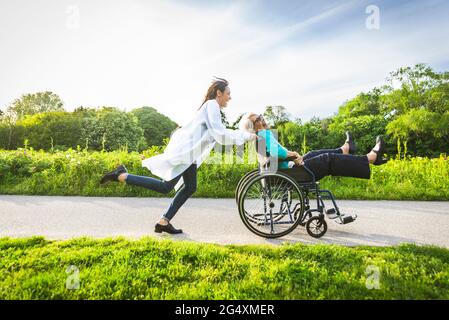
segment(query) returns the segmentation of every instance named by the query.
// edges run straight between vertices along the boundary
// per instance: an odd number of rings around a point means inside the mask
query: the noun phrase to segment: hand
[[[293,160],[295,164],[296,165],[300,166],[304,165],[303,157],[301,156],[299,156],[299,157]]]
[[[298,153],[293,151],[288,151],[287,156],[287,157],[292,158],[298,158],[302,156]]]

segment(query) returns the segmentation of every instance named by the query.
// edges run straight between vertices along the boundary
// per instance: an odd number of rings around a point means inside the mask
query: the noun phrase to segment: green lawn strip
[[[98,240],[81,238],[65,241],[49,241],[41,237],[22,239],[0,238],[0,299],[449,299],[449,250],[442,248],[407,244],[391,247],[345,247],[333,245],[319,245],[285,244],[277,247],[267,246],[225,246],[148,238],[133,240],[122,238],[110,238]],[[67,278],[75,276],[68,266],[75,266],[79,271],[80,289],[66,289]]]

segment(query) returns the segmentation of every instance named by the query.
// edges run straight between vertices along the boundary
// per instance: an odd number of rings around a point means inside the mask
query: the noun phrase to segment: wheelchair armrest
[[[313,182],[316,182],[315,178],[315,174],[305,165],[303,165],[304,169],[309,173],[312,178]]]

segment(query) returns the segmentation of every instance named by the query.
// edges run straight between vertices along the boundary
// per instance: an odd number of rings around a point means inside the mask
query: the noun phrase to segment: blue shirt
[[[257,132],[257,135],[262,138],[265,139],[267,156],[276,157],[274,158],[282,159],[286,159],[287,157],[288,150],[286,148],[279,144],[279,143],[276,139],[271,131],[272,130],[268,130],[264,129]],[[278,165],[278,169],[279,168],[283,169],[288,168],[288,161],[279,161]]]

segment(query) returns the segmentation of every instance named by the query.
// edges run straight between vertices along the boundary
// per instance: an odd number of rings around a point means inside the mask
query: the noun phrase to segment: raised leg
[[[310,151],[305,155],[303,157],[304,162],[305,160],[310,159],[319,155],[329,153],[338,154],[342,154],[343,152],[341,148],[338,148],[334,149],[328,149],[314,150]]]
[[[161,180],[150,177],[144,176],[140,176],[131,174],[127,174],[127,176],[125,180],[126,184],[138,186],[151,190],[161,193],[166,194],[170,192],[174,187],[181,177],[181,175],[169,181]]]
[[[334,153],[323,153],[304,161],[305,165],[314,173],[317,181],[328,175],[361,178],[366,179],[370,179],[370,168],[368,158],[367,156],[361,156],[349,155]]]

